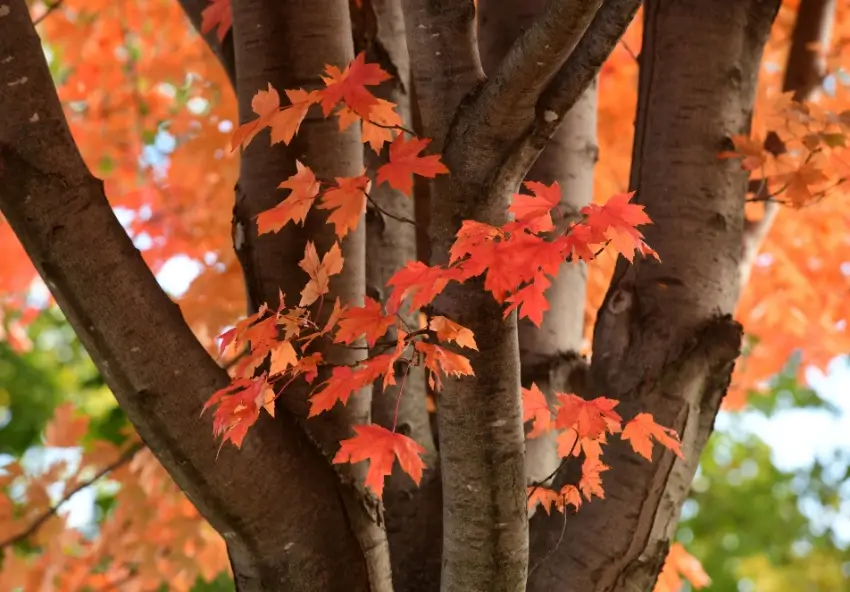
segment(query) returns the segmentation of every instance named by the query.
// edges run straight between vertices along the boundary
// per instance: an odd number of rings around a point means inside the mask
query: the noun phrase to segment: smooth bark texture
[[[600,3],[596,2],[550,2],[539,19],[511,47],[491,78],[484,80],[475,38],[473,2],[407,0],[404,5],[417,95],[425,135],[434,139],[434,150],[440,150],[451,174],[431,183],[431,263],[444,263],[462,219],[472,219],[496,225],[504,223],[510,198],[543,146],[528,148],[525,155],[537,150],[524,169],[514,166],[508,176],[501,172],[537,119],[536,102],[577,44]],[[481,280],[449,286],[434,303],[434,313],[446,315],[474,331],[481,351],[470,357],[476,377],[447,381],[438,402],[439,436],[443,485],[443,590],[515,590],[523,587],[527,569],[527,525],[525,504],[524,447],[519,394],[519,367],[515,314],[501,322],[501,307],[482,288]],[[573,105],[565,104],[562,115]]]
[[[411,437],[426,449],[422,457],[428,467],[419,486],[396,464],[385,484],[384,497],[386,528],[391,550],[392,569],[396,591],[429,589],[423,580],[430,579],[432,589],[439,581],[439,553],[422,552],[439,546],[441,538],[441,500],[437,459],[426,402],[426,381],[422,367],[412,367],[400,362],[396,368],[396,385],[383,389],[382,380],[375,383],[372,398],[372,421]],[[384,303],[391,289],[386,287],[387,282],[396,271],[417,258],[414,200],[385,183],[377,184],[373,181],[366,216],[366,295]],[[363,0],[358,8],[353,2],[351,10],[356,52],[365,51],[367,62],[380,64],[394,78],[375,88],[375,96],[396,103],[405,128],[412,129],[410,67],[403,17],[400,0]],[[364,146],[364,162],[372,172],[386,161],[386,148],[378,155],[368,146]],[[418,312],[401,311],[402,316],[409,327],[418,327]],[[394,327],[382,341],[394,341],[396,334]],[[386,348],[379,345],[369,356],[385,353]]]
[[[296,171],[296,159],[309,166],[320,180],[358,176],[363,169],[363,149],[357,125],[341,132],[335,117],[325,119],[315,111],[306,118],[290,147],[280,143],[270,147],[265,132],[243,150],[234,213],[234,246],[242,264],[252,309],[265,302],[274,310],[278,305],[278,294],[283,292],[288,307],[298,306],[301,290],[310,278],[298,265],[308,241],[314,242],[320,257],[328,251],[336,240],[333,226],[326,224],[327,212],[312,208],[303,227],[289,224],[274,234],[257,235],[255,216],[279,203],[287,194],[276,187]],[[342,68],[354,57],[352,32],[348,4],[345,0],[302,0],[283,3],[272,0],[236,0],[232,4],[240,124],[256,117],[250,105],[256,92],[271,86],[280,93],[289,88],[322,88],[321,76],[327,63]],[[362,487],[367,465],[360,463],[334,465],[341,478],[340,492],[355,534],[366,556],[372,590],[391,590],[389,551],[379,502]],[[306,422],[306,429],[330,461],[342,440],[353,436],[351,426],[371,422],[371,392],[368,388],[356,393],[349,402]],[[320,325],[329,315],[336,297],[350,306],[362,304],[365,290],[365,225],[363,221],[341,241],[344,259],[344,271],[331,279],[331,293],[325,296]],[[288,387],[278,400],[278,407],[306,419],[308,386],[299,380]],[[351,364],[366,357],[363,350],[330,345],[322,350],[325,359],[335,364]]]
[[[715,158],[727,137],[748,132],[762,51],[780,0],[725,0],[716,2],[652,0],[646,3],[636,132],[631,184],[654,224],[646,228],[647,242],[658,251],[662,262],[639,260],[632,265],[620,260],[595,328],[591,386],[587,396],[605,395],[621,400],[620,411],[627,418],[640,411],[651,412],[659,423],[673,427],[681,434],[686,461],[674,460],[672,453],[657,451],[654,463],[637,457],[619,440],[606,449],[606,499],[585,506],[565,524],[535,516],[532,563],[537,566],[529,580],[529,590],[602,591],[650,590],[666,555],[667,546],[725,390],[740,346],[741,327],[730,318],[737,300],[747,174],[737,164]]]
[[[0,208],[140,436],[207,520],[225,537],[241,590],[324,589],[366,590],[366,565],[338,498],[334,473],[293,420],[281,416],[276,423],[262,416],[240,451],[228,446],[219,451],[213,436],[210,413],[198,420],[205,400],[230,380],[192,335],[177,307],[162,290],[113,213],[100,183],[87,169],[71,137],[38,39],[24,0],[6,0],[0,9]]]
[[[551,309],[546,312],[540,330],[527,320],[519,323],[519,343],[523,387],[529,387],[534,383],[552,400],[554,392],[566,390],[565,379],[580,349],[584,334],[586,277],[586,263],[565,263],[547,294]],[[584,93],[562,120],[554,135],[528,174],[527,179],[547,183],[558,182],[562,192],[561,210],[569,219],[592,199],[594,168],[598,155],[596,140],[596,87],[594,83]],[[491,72],[504,56],[511,44],[542,10],[546,0],[514,0],[510,2],[495,0],[479,0],[479,43],[485,72]],[[560,461],[553,431],[541,437],[526,441],[526,474],[529,482],[538,482],[553,473]]]

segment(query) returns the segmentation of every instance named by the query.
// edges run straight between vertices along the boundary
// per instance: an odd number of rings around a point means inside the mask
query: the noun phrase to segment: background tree
[[[793,348],[803,347],[805,364],[822,364],[846,349],[841,291],[811,290],[812,279],[844,285],[843,202],[832,193],[844,177],[842,93],[808,97],[845,56],[844,8],[816,2],[768,2],[648,2],[641,21],[627,31],[638,1],[498,5],[481,2],[478,25],[472,3],[374,2],[350,8],[337,0],[306,3],[217,2],[207,10],[207,40],[224,68],[213,63],[200,45],[186,46],[184,24],[172,2],[34,6],[49,44],[48,69],[23,2],[12,2],[0,22],[0,52],[8,81],[0,95],[0,205],[5,216],[3,288],[9,308],[33,316],[22,298],[33,278],[8,229],[13,229],[143,440],[205,518],[224,536],[239,589],[309,588],[390,589],[413,589],[507,589],[528,583],[529,590],[650,588],[655,580],[739,350],[740,331],[732,312],[754,336],[726,402],[740,406],[744,389],[780,369]],[[320,87],[325,64],[344,67],[357,47],[395,76],[378,93],[399,104],[404,126],[428,138],[452,173],[417,188],[415,209],[396,193],[371,194],[365,222],[344,237],[344,271],[333,279],[331,297],[358,305],[366,295],[386,301],[385,282],[415,251],[433,264],[443,263],[462,219],[503,224],[511,197],[534,162],[533,179],[564,181],[566,214],[591,199],[588,181],[594,157],[594,78],[599,77],[597,201],[632,187],[654,222],[644,233],[663,263],[641,258],[627,266],[590,266],[588,315],[584,314],[582,271],[574,267],[557,279],[542,332],[523,327],[474,281],[449,285],[431,309],[473,330],[480,351],[469,357],[476,377],[445,380],[434,431],[426,420],[426,389],[412,376],[397,423],[425,448],[427,471],[417,489],[401,472],[387,483],[383,508],[362,486],[365,463],[336,466],[326,462],[356,423],[387,423],[395,398],[366,389],[320,418],[306,420],[307,389],[288,388],[273,419],[263,414],[238,452],[227,445],[217,457],[208,419],[189,421],[229,376],[211,359],[212,337],[237,320],[246,292],[249,310],[295,304],[306,278],[298,266],[308,239],[324,254],[336,238],[316,209],[305,224],[258,236],[253,219],[281,201],[275,188],[304,162],[323,180],[356,176],[371,158],[354,125],[341,135],[334,121],[310,114],[290,144],[255,141],[240,153],[234,208],[235,155],[226,152],[234,88],[242,124],[254,120],[257,90]],[[147,451],[120,437],[109,446],[93,446],[81,467],[96,473],[124,461],[125,479],[102,540],[152,524],[140,509],[156,500],[172,552],[145,558],[144,546],[98,548],[77,536],[78,560],[59,570],[60,540],[41,527],[36,542],[56,547],[3,573],[63,579],[63,586],[193,584],[201,565],[210,580],[224,559],[219,545]],[[664,453],[646,464],[616,440],[606,448],[605,500],[588,504],[566,522],[538,513],[531,522],[530,560],[525,481],[547,476],[560,463],[551,438],[525,450],[517,381],[546,390],[616,398],[626,418],[645,410],[682,435],[685,461]],[[202,272],[180,301],[185,323],[147,269],[162,273],[177,252],[194,260]],[[8,514],[12,525],[41,520],[56,471],[31,482],[24,519]],[[87,426],[66,412],[56,416],[66,443],[77,442]],[[367,351],[333,346],[321,352],[335,364],[355,364]],[[837,42],[822,65],[810,45],[833,27]],[[778,79],[800,99],[819,98],[818,109],[777,100]],[[201,28],[207,3],[184,1],[183,9]],[[575,481],[577,468],[567,461],[559,468],[554,487]],[[754,257],[772,222],[775,232],[763,247],[772,259]],[[808,208],[789,215],[771,204],[778,201]],[[634,150],[629,132],[637,92]],[[751,276],[750,289],[738,304],[742,280]],[[640,52],[640,84],[635,88],[635,52]],[[16,468],[6,478],[12,488],[22,482]],[[83,469],[65,489],[86,483]],[[106,187],[91,178],[77,149]],[[418,237],[401,219],[417,218]],[[104,194],[125,223],[123,228],[107,206]],[[20,322],[11,311],[10,336]]]

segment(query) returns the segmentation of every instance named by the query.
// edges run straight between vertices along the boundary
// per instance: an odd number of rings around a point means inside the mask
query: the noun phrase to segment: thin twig
[[[47,17],[63,5],[63,0],[58,0],[52,4],[47,5],[47,9],[43,14],[33,21],[33,25],[36,26],[43,22]]]
[[[397,221],[410,224],[416,227],[423,227],[415,221],[405,217],[394,214],[388,211],[383,208],[372,198],[370,194],[365,193],[368,201],[377,209],[379,213],[393,219],[397,220]]]
[[[132,460],[137,453],[143,449],[145,445],[141,443],[136,443],[123,453],[114,461],[96,473],[92,478],[80,483],[64,495],[59,502],[44,512],[24,530],[17,534],[0,541],[0,549],[13,545],[26,539],[34,534],[52,517],[57,514],[62,505],[79,492],[91,486],[97,481],[106,475]]]

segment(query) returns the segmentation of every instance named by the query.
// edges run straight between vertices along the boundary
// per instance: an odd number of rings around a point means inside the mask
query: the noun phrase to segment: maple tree
[[[13,587],[19,574],[66,588],[191,586],[199,570],[209,580],[229,562],[239,589],[551,590],[675,589],[682,574],[698,587],[709,581],[683,548],[665,546],[719,406],[743,406],[745,390],[776,371],[803,339],[808,363],[823,364],[846,347],[843,298],[804,290],[776,290],[820,271],[840,283],[841,250],[820,245],[814,267],[809,245],[786,236],[840,236],[846,220],[840,195],[845,175],[846,91],[819,93],[825,77],[847,58],[846,9],[821,0],[647,3],[637,21],[638,0],[432,3],[425,0],[291,3],[192,0],[46,5],[15,0],[0,7],[0,57],[9,81],[0,93],[0,206],[4,215],[2,291],[9,342],[26,348],[22,328],[39,312],[25,300],[36,270],[63,309],[141,438],[88,450],[80,466],[108,468],[133,461],[136,476],[170,504],[160,518],[189,524],[167,542],[185,558],[140,562],[129,543],[106,572],[90,570],[104,557],[78,536],[67,542],[37,534],[48,548],[38,559],[18,558],[2,572]],[[177,252],[202,263],[202,272],[175,307],[153,278]],[[27,515],[8,522],[54,521],[45,486],[59,468],[30,487]],[[66,408],[56,416],[49,440],[60,446],[80,440],[87,422]],[[208,43],[185,48],[181,6]],[[45,62],[32,18],[67,65]],[[48,569],[64,543],[79,550],[63,571]],[[731,375],[743,343],[740,320],[749,335],[762,336]],[[195,510],[225,537],[227,555]],[[3,476],[5,488],[24,477],[17,467]],[[167,136],[179,147],[149,154]],[[784,264],[760,264],[759,248]],[[239,125],[232,124],[232,88],[238,101]],[[64,485],[71,492],[87,481],[75,476]],[[111,208],[133,213],[122,226]],[[97,56],[114,47],[115,63]]]

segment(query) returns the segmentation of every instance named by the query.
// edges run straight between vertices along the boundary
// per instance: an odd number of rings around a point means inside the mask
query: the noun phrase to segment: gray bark
[[[730,318],[737,300],[747,174],[735,163],[715,158],[727,136],[748,132],[762,50],[779,5],[779,0],[727,0],[715,2],[652,0],[646,3],[643,48],[640,59],[640,87],[631,183],[653,223],[645,232],[647,242],[657,250],[662,260],[619,261],[595,329],[591,384],[586,395],[604,395],[621,400],[620,412],[626,419],[641,411],[652,413],[658,423],[676,429],[682,438],[685,461],[676,460],[672,453],[658,451],[652,464],[638,457],[621,441],[612,442],[602,459],[612,467],[605,480],[606,499],[588,504],[568,520],[562,539],[561,526],[536,515],[531,560],[541,562],[529,580],[529,590],[621,591],[651,589],[666,555],[667,546],[739,352],[741,327]]]
[[[527,320],[519,322],[519,344],[523,386],[527,388],[534,382],[552,402],[554,392],[567,390],[565,378],[580,349],[584,333],[586,284],[586,263],[565,263],[547,294],[550,306],[539,329]],[[575,216],[581,208],[592,200],[594,169],[598,154],[596,139],[596,84],[591,84],[565,117],[528,174],[527,179],[551,184],[557,180],[562,190],[561,211],[568,217]],[[479,5],[479,40],[485,73],[495,69],[508,50],[510,45],[544,8],[544,0],[504,2],[493,0],[480,0]],[[560,463],[554,431],[541,437],[526,440],[526,474],[529,482],[537,482],[551,475]]]

